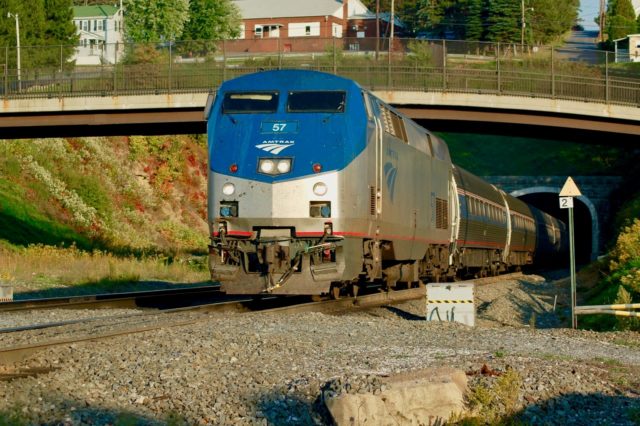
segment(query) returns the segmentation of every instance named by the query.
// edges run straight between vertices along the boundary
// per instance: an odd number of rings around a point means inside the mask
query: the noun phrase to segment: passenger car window
[[[226,93],[223,102],[222,109],[224,114],[237,113],[271,113],[276,112],[278,104],[278,92],[254,92],[252,93]]]
[[[339,113],[344,112],[345,108],[346,92],[342,91],[306,91],[302,92],[289,92],[287,103],[287,112],[316,112]]]

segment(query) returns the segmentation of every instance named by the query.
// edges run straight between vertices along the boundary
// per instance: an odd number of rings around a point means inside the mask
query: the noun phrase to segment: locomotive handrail
[[[113,57],[102,56],[100,65],[86,66],[63,62],[38,65],[47,58],[62,58],[65,51],[78,48],[74,46],[21,47],[23,63],[19,85],[12,49],[5,48],[4,84],[0,88],[4,100],[25,99],[193,93],[210,93],[225,80],[260,70],[291,68],[320,70],[353,79],[368,89],[505,95],[570,100],[637,107],[640,103],[640,73],[632,66],[614,62],[614,52],[571,49],[560,47],[462,41],[398,39],[389,47],[388,39],[353,38],[327,39],[301,37],[288,39],[266,39],[176,42],[170,46],[160,43],[134,44],[118,44],[104,47],[103,52],[116,52]]]

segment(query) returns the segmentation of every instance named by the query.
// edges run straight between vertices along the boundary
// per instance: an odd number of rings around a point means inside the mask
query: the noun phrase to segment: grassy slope
[[[125,253],[153,251],[174,252],[178,251],[203,252],[207,242],[206,213],[206,151],[202,139],[179,136],[160,137],[92,138],[55,139],[4,141],[0,144],[0,239],[13,245],[26,245],[32,243],[59,245],[72,243],[81,248],[96,248]]]

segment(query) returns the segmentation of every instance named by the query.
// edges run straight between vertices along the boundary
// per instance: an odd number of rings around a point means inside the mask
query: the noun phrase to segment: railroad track
[[[23,360],[32,354],[45,349],[77,343],[101,340],[119,336],[146,332],[167,328],[186,326],[210,319],[211,314],[227,312],[243,313],[260,311],[264,313],[291,313],[316,312],[333,313],[357,309],[364,309],[409,301],[426,297],[424,287],[404,290],[378,293],[338,299],[313,302],[308,302],[308,298],[300,297],[265,297],[259,300],[250,297],[198,306],[193,306],[131,316],[109,317],[96,318],[95,322],[100,324],[100,320],[111,321],[115,319],[128,318],[142,319],[142,323],[132,325],[126,321],[122,328],[105,331],[100,330],[101,326],[91,326],[87,329],[74,332],[71,336],[52,338],[39,342],[0,348],[0,365],[6,365]],[[501,280],[521,277],[523,274],[518,272],[497,277],[491,277],[469,280],[479,285],[487,285]],[[0,380],[10,380],[13,373],[0,374]],[[86,325],[86,319],[72,323],[76,324],[80,322]]]
[[[40,309],[59,309],[63,308],[76,309],[131,308],[151,307],[175,304],[190,298],[203,298],[208,295],[220,295],[219,285],[190,288],[169,289],[121,293],[116,293],[37,299],[22,300],[0,303],[0,313]]]

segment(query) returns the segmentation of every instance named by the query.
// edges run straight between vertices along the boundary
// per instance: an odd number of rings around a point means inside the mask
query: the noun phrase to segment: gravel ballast
[[[518,418],[529,424],[638,424],[640,417],[640,336],[634,332],[600,333],[559,328],[566,320],[566,309],[560,307],[567,294],[536,275],[476,288],[479,312],[475,329],[459,324],[426,322],[424,300],[337,316],[317,313],[295,314],[224,314],[192,325],[45,350],[17,365],[0,367],[0,372],[24,371],[29,368],[42,368],[40,374],[0,382],[0,412],[31,424],[259,424],[331,424],[321,402],[322,392],[338,383],[355,392],[376,389],[379,377],[432,367],[449,366],[468,372],[471,385],[489,384],[497,378],[479,373],[484,365],[497,374],[513,367],[523,379],[518,398]],[[555,296],[560,296],[556,313],[552,312]]]

